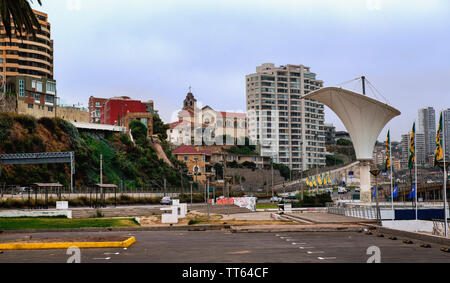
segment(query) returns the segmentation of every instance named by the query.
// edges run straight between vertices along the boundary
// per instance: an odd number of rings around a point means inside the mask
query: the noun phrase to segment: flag
[[[318,175],[317,177],[318,181],[318,185],[321,186],[323,184],[322,180],[321,175]]]
[[[409,169],[411,169],[414,167],[415,161],[415,123],[414,121],[413,127],[410,138],[409,151],[409,161],[408,166],[409,164]]]
[[[390,169],[391,165],[391,160],[390,143],[390,131],[389,129],[386,142],[385,147],[386,145],[386,158],[385,167],[385,171],[388,171]]]
[[[314,187],[317,187],[316,177],[313,177],[313,183]]]
[[[323,177],[323,184],[326,185],[327,185],[328,181],[327,180],[326,174],[324,174]]]
[[[443,133],[442,134],[443,124],[443,120],[442,122],[443,116],[441,112],[440,118],[439,125],[436,137],[436,146],[435,157],[434,166],[436,166],[438,165],[438,161],[443,159],[443,148],[441,136]]]
[[[332,183],[331,176],[330,172],[328,172],[328,184],[331,184]]]
[[[393,197],[396,198],[398,197],[398,186],[396,186],[393,193]]]
[[[414,185],[413,188],[410,194],[408,199],[410,199],[415,198],[415,191],[416,189]]]
[[[374,191],[373,198],[376,198],[377,196],[377,187],[374,187]]]

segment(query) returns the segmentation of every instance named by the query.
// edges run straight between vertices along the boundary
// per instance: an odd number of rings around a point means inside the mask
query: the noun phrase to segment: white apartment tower
[[[261,155],[274,158],[274,162],[285,164],[293,170],[305,170],[326,165],[325,154],[324,105],[315,101],[301,98],[305,95],[323,87],[323,81],[317,80],[316,75],[310,71],[310,67],[299,65],[289,65],[276,67],[273,63],[266,63],[256,67],[256,73],[246,76],[246,94],[248,118],[248,134],[251,141],[261,146]]]
[[[442,111],[443,115],[443,123],[445,139],[445,145],[446,159],[447,157],[450,161],[450,109],[447,109]]]
[[[434,108],[430,107],[426,107],[428,108],[423,108],[419,110],[418,115],[418,128],[417,133],[424,134],[425,142],[425,149],[426,149],[425,153],[427,160],[431,156],[433,156],[435,151],[436,145],[435,138],[436,140],[436,114]]]

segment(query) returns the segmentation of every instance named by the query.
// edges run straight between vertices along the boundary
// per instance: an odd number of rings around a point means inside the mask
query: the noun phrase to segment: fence
[[[441,236],[445,236],[445,221],[441,219],[433,219],[433,229],[432,231],[433,235]],[[450,231],[450,222],[446,224],[448,225],[447,230],[448,231]]]
[[[328,206],[327,208],[327,212],[331,214],[346,216],[347,216],[364,219],[375,220],[377,219],[377,209],[374,207],[361,206],[347,207],[338,207]]]

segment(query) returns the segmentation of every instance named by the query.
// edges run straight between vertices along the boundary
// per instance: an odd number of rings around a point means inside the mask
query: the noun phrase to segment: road
[[[421,248],[417,242],[411,245],[403,243],[401,239],[394,241],[387,238],[381,238],[354,232],[302,233],[232,233],[225,231],[188,232],[139,232],[128,234],[136,237],[137,242],[128,249],[86,249],[81,251],[81,262],[86,263],[269,263],[365,263],[370,256],[367,252],[368,248],[374,246],[381,250],[381,263],[396,263],[403,262],[412,263],[427,262],[440,263],[450,263],[450,254],[441,252],[441,246],[433,245],[431,249]],[[0,256],[0,263],[65,263],[69,257],[64,250],[42,250],[40,251],[5,251]],[[33,237],[54,237],[87,235],[85,233],[54,233],[50,234],[34,234]],[[4,241],[9,238],[18,236],[2,235],[0,240]],[[107,235],[124,235],[127,233],[110,233]],[[98,236],[100,233],[89,233],[89,236]]]

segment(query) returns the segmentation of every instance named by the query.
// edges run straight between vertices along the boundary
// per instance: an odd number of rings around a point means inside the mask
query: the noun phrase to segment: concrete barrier
[[[402,237],[414,239],[426,242],[438,244],[448,246],[450,246],[450,238],[448,238],[418,233],[406,231],[402,231],[400,230],[383,227],[376,227],[377,230],[381,233],[394,235],[398,237]]]
[[[6,211],[0,211],[0,218],[10,218],[31,217],[56,217],[61,216],[66,217],[70,219],[72,218],[72,211],[70,210],[10,210]]]

